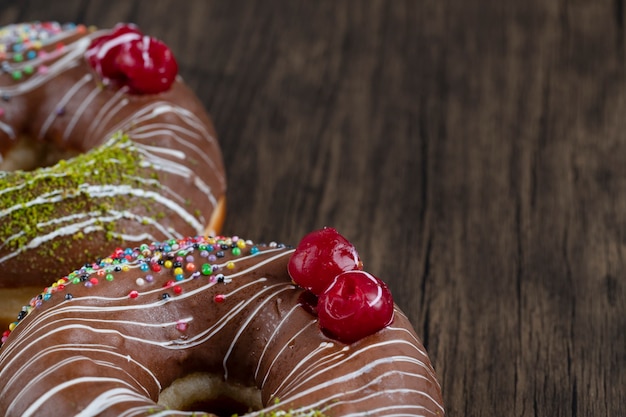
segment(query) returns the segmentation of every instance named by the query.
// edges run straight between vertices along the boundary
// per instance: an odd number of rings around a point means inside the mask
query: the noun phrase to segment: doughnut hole
[[[62,149],[55,144],[46,142],[27,136],[22,136],[10,150],[0,158],[0,171],[16,171],[18,170],[31,171],[41,167],[53,166],[61,160],[68,159],[78,155],[78,151],[66,149]]]
[[[258,388],[224,381],[222,377],[208,373],[193,373],[174,381],[170,386],[163,389],[159,396],[158,404],[174,410],[203,412],[220,417],[229,417],[235,414],[241,415],[253,411],[262,409],[261,393]]]

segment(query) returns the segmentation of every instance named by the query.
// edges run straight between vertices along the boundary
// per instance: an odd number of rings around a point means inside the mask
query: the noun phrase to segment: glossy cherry
[[[145,36],[139,39],[131,41],[122,45],[121,49],[116,59],[117,66],[126,78],[125,84],[135,93],[154,94],[168,90],[174,81],[179,68],[171,51],[163,42],[151,37]]]
[[[111,32],[93,39],[85,54],[87,61],[101,77],[105,79],[116,80],[123,76],[117,65],[116,59],[123,44],[135,40],[140,39],[143,35],[139,30],[137,26],[130,24],[118,24],[113,28]]]
[[[327,227],[307,234],[301,241],[289,261],[288,270],[293,282],[317,295],[322,294],[331,284],[337,275],[346,271],[362,269],[362,263],[354,246],[333,228]]]
[[[342,272],[334,280],[326,291],[318,297],[317,311],[320,327],[329,336],[345,343],[352,343],[373,334],[387,326],[393,321],[394,305],[391,293],[383,281],[365,271],[354,271]]]
[[[176,61],[170,49],[162,42],[154,38],[143,35],[135,25],[118,25],[110,33],[94,39],[85,54],[87,61],[103,79],[113,84],[127,86],[132,94],[154,94],[168,90],[174,81],[177,74],[178,68]]]

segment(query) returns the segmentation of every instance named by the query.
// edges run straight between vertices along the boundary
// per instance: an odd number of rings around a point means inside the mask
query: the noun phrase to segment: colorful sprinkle
[[[33,311],[54,299],[55,294],[61,293],[61,299],[67,301],[74,299],[72,292],[65,292],[73,285],[82,284],[89,289],[121,278],[127,273],[138,287],[145,287],[157,280],[153,274],[159,272],[164,268],[172,270],[173,279],[168,279],[161,288],[169,289],[171,293],[164,292],[156,297],[164,302],[171,298],[170,294],[179,295],[183,293],[188,282],[185,279],[209,276],[209,285],[227,285],[234,279],[230,276],[236,267],[236,262],[229,260],[222,263],[218,262],[220,258],[228,256],[242,256],[244,248],[249,256],[259,252],[259,248],[251,242],[238,238],[210,238],[198,237],[170,241],[162,243],[143,244],[134,248],[117,248],[112,255],[87,264],[55,281],[18,313],[17,318],[2,335],[0,346],[9,336],[13,329]],[[212,297],[216,303],[223,303],[227,296],[223,294],[217,294]],[[136,289],[128,292],[127,297],[131,299],[139,298],[140,293]],[[197,266],[195,262],[198,255],[210,261]],[[138,277],[137,272],[146,274]],[[181,326],[188,325],[183,322]]]

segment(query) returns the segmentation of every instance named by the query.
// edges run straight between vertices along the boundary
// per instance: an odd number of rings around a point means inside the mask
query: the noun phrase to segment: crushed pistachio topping
[[[87,209],[105,211],[114,205],[112,199],[105,198],[98,201],[95,207],[89,203],[80,186],[86,184],[128,184],[136,182],[135,178],[143,159],[127,136],[119,134],[110,139],[106,144],[67,161],[63,160],[51,167],[42,168],[35,171],[17,171],[0,177],[0,237],[6,240],[7,248],[14,249],[22,247],[36,237],[59,209],[60,204],[64,205],[63,212],[78,213]]]

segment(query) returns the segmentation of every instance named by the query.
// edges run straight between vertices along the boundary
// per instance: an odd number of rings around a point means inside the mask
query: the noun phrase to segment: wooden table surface
[[[95,0],[90,1],[0,0],[0,24],[38,19],[85,23],[106,27],[121,21],[132,21],[169,44],[177,56],[181,73],[213,115],[223,150],[229,181],[229,211],[224,232],[260,240],[296,243],[308,231],[326,225],[334,226],[356,244],[368,270],[385,279],[426,345],[442,383],[448,416],[619,416],[626,412],[626,9],[623,1],[448,1],[315,1]]]

